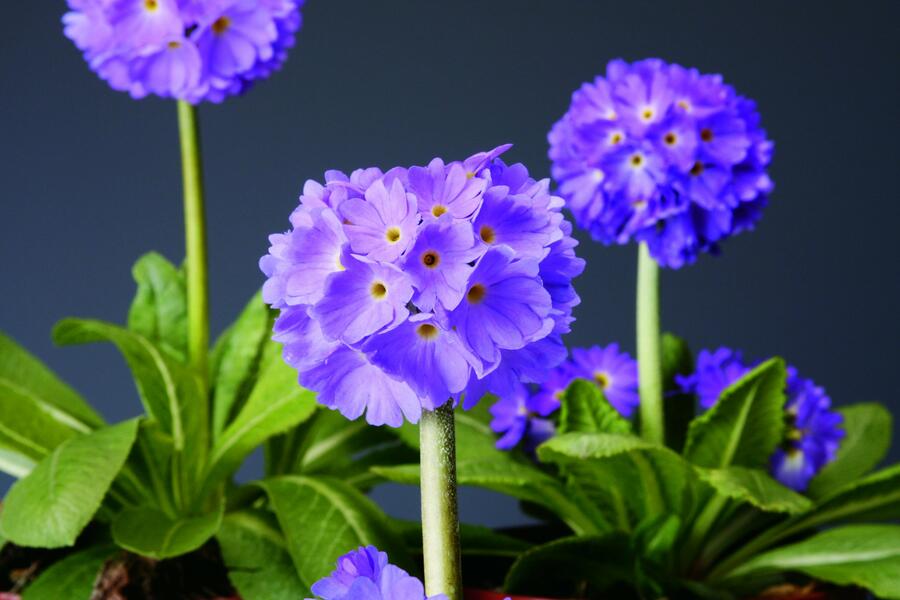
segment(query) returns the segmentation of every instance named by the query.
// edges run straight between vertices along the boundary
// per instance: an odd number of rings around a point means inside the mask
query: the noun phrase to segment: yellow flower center
[[[432,207],[431,212],[434,217],[439,217],[443,214],[447,212],[447,208],[442,205],[436,205]]]
[[[700,137],[702,141],[706,142],[710,142],[713,138],[713,131],[709,128],[702,128],[700,132]]]
[[[480,229],[479,233],[480,237],[485,243],[489,244],[493,244],[496,240],[496,234],[493,228],[487,225],[483,225]]]
[[[422,338],[426,340],[429,340],[437,338],[439,334],[439,330],[433,325],[428,323],[424,323],[419,325],[416,329],[416,333]]]
[[[214,33],[219,35],[225,32],[229,28],[231,24],[231,20],[226,16],[221,16],[213,22],[212,26],[211,26]]]
[[[373,283],[370,289],[370,293],[375,299],[380,300],[384,298],[387,294],[387,289],[384,283],[378,281]]]
[[[641,118],[645,121],[649,121],[653,119],[655,112],[652,107],[645,107],[641,113]]]
[[[386,238],[388,242],[392,244],[398,242],[401,237],[401,230],[397,227],[390,227],[386,232]]]
[[[594,373],[594,379],[598,386],[602,389],[606,389],[609,385],[610,379],[607,373],[598,371]]]
[[[173,40],[174,41],[171,41],[167,44],[168,48],[173,50],[181,47],[181,42]]]
[[[682,109],[686,112],[691,112],[692,108],[691,104],[688,100],[682,99],[683,100],[679,100],[676,104]]]
[[[147,11],[154,12],[159,9],[158,0],[144,0],[144,6]]]
[[[703,173],[704,169],[703,165],[700,161],[696,161],[689,171],[691,175],[696,177]]]
[[[439,265],[440,261],[440,257],[438,253],[433,250],[429,250],[423,254],[421,258],[422,264],[428,268],[433,269]]]
[[[637,167],[641,167],[645,162],[644,158],[642,154],[637,153],[630,156],[630,162],[632,166]]]
[[[612,133],[609,140],[611,145],[616,145],[622,142],[625,136],[620,132],[616,132]]]
[[[672,146],[677,143],[677,135],[673,132],[668,132],[664,137],[664,141],[667,145]]]
[[[486,289],[484,285],[479,283],[472,286],[469,290],[467,294],[467,299],[470,303],[475,304],[480,303],[483,299],[486,294]]]

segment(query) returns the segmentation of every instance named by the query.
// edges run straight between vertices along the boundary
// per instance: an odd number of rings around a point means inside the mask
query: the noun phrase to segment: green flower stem
[[[198,125],[195,107],[184,101],[178,101],[178,116],[182,163],[185,231],[186,235],[186,270],[188,317],[188,346],[190,363],[205,382],[207,375],[207,359],[209,343],[207,264],[206,238],[201,157]]]
[[[459,531],[457,504],[455,430],[453,402],[448,402],[434,411],[423,411],[420,423],[420,448],[422,519],[425,586],[427,596],[445,594],[449,600],[462,600]]]
[[[640,412],[642,437],[648,441],[661,444],[665,441],[663,406],[663,388],[661,358],[660,314],[659,303],[659,267],[650,254],[646,244],[641,243],[639,249],[637,287],[637,354],[639,369]]]

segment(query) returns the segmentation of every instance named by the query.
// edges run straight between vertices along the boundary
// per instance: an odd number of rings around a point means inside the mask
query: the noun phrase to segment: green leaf
[[[460,546],[462,555],[467,556],[498,557],[516,558],[525,551],[533,547],[531,543],[495,531],[487,527],[460,523]],[[422,525],[418,522],[391,519],[392,526],[402,535],[407,547],[411,548],[416,553],[421,554],[422,536]]]
[[[217,343],[213,385],[213,436],[215,440],[224,431],[232,417],[238,413],[254,386],[262,358],[267,345],[275,345],[270,339],[272,331],[273,314],[262,301],[261,293],[257,293],[247,304],[238,318],[230,327],[220,343]]]
[[[22,595],[22,600],[59,600],[63,598],[67,600],[90,600],[96,583],[106,562],[119,551],[114,545],[105,544],[88,548],[67,556],[52,565],[40,574],[36,580],[27,587]]]
[[[98,509],[110,486],[126,460],[136,437],[139,420],[135,419],[73,438],[60,445],[26,477],[15,484],[8,493],[0,519],[0,529],[9,540],[22,546],[53,547],[71,546]]]
[[[103,425],[103,421],[76,392],[60,380],[38,360],[8,337],[0,333],[0,469],[16,477],[23,477],[29,473],[34,465],[62,443],[80,433],[84,433]]]
[[[164,431],[171,435],[174,448],[184,466],[179,471],[182,487],[193,486],[208,450],[206,420],[206,407],[201,381],[189,368],[173,360],[143,336],[112,324],[94,320],[66,319],[57,324],[54,330],[54,338],[60,345],[66,345],[106,341],[114,343],[125,358],[130,368],[146,411],[162,425]]]
[[[0,331],[0,389],[15,389],[22,395],[27,396],[58,420],[71,425],[74,429],[82,431],[103,426],[105,422],[78,393],[62,381],[37,359]]]
[[[874,473],[843,488],[821,500],[813,509],[785,523],[784,527],[792,532],[838,522],[872,520],[887,520],[900,519],[900,463]]]
[[[694,369],[694,360],[686,341],[670,333],[664,333],[661,342],[663,381],[665,396],[666,444],[677,451],[682,449],[685,443],[690,422],[694,416],[696,408],[694,395],[682,393],[680,385],[676,382],[676,375],[690,375]]]
[[[783,486],[761,470],[734,466],[723,469],[696,469],[699,477],[714,488],[716,492],[734,500],[746,502],[763,511],[796,514],[809,510],[813,504],[809,499]]]
[[[632,426],[630,422],[621,416],[605,397],[602,391],[597,385],[582,379],[577,379],[571,383],[564,393],[562,401],[559,432],[612,433],[627,434],[632,432]]]
[[[590,499],[618,529],[630,530],[640,521],[666,513],[688,514],[692,508],[695,494],[695,477],[689,464],[668,448],[650,443],[632,435],[571,433],[554,437],[538,448],[538,456],[543,461],[557,464],[569,477],[570,484]]]
[[[900,525],[851,525],[823,532],[798,543],[778,548],[753,558],[732,572],[728,579],[739,579],[746,576],[776,572],[800,572],[817,579],[839,585],[851,585],[864,587],[880,598],[889,599],[900,599]]]
[[[187,341],[187,306],[184,273],[159,254],[152,252],[144,255],[136,262],[132,270],[133,276],[137,285],[137,290],[128,315],[128,328],[144,337],[182,363],[186,362],[188,354]]]
[[[211,452],[203,493],[208,493],[236,471],[249,453],[266,440],[293,427],[309,418],[316,408],[315,394],[299,386],[296,372],[282,360],[278,351],[269,352],[263,362],[257,382],[237,418],[231,422],[215,443]]]
[[[583,597],[585,585],[593,592],[598,592],[616,583],[631,581],[634,565],[627,536],[617,533],[599,537],[575,537],[563,538],[532,549],[522,555],[509,570],[504,585],[504,591],[513,594],[541,595],[551,597]]]
[[[219,503],[216,509],[204,515],[172,517],[154,507],[144,506],[126,508],[118,514],[112,524],[112,535],[118,545],[132,552],[155,559],[164,559],[182,555],[201,547],[217,533],[222,521],[224,510],[224,503]]]
[[[881,405],[873,403],[850,405],[837,410],[844,416],[843,427],[846,433],[842,441],[835,460],[824,467],[811,482],[807,494],[814,498],[820,498],[850,483],[869,472],[881,462],[890,447],[892,427],[892,417],[889,411]]]
[[[230,580],[244,600],[268,600],[280,598],[303,598],[311,595],[309,588],[302,583],[287,551],[287,546],[274,515],[262,510],[248,510],[230,514],[226,516],[216,537],[220,547]]]
[[[372,501],[350,485],[336,479],[299,476],[283,476],[262,481],[259,485],[265,490],[287,540],[289,551],[302,581],[309,585],[328,575],[335,567],[337,559],[347,552],[363,545],[373,545],[388,553],[393,563],[401,565],[408,564],[401,537],[390,526],[388,519]]]
[[[68,345],[108,341],[116,345],[125,358],[133,374],[137,388],[148,414],[160,422],[172,436],[177,449],[183,449],[188,420],[193,421],[197,418],[186,415],[192,406],[202,404],[198,399],[202,396],[198,380],[186,368],[167,357],[145,337],[112,324],[94,320],[80,319],[65,319],[56,325],[53,336],[57,344]]]
[[[784,425],[784,412],[786,372],[783,361],[777,357],[761,364],[725,390],[716,405],[691,423],[684,453],[688,460],[700,466],[712,468],[723,468],[733,464],[753,468],[765,468],[772,453],[782,440]]]

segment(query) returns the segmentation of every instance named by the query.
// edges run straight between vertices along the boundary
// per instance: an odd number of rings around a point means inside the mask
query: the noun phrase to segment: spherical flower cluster
[[[771,472],[778,481],[797,491],[804,491],[813,477],[828,463],[834,460],[845,433],[842,428],[843,418],[839,413],[831,410],[831,401],[822,387],[816,385],[812,380],[801,377],[794,367],[788,367],[786,387],[786,427],[784,441],[771,458]],[[726,348],[721,348],[713,352],[705,350],[698,354],[696,372],[687,377],[679,377],[678,382],[684,391],[697,394],[701,406],[705,409],[711,408],[718,400],[724,390],[752,369],[753,364],[744,362],[741,352]]]
[[[422,582],[398,567],[388,563],[388,556],[373,546],[367,546],[348,553],[338,559],[336,568],[331,575],[316,582],[311,589],[314,594],[323,600],[447,600],[445,595],[441,594],[426,598]]]
[[[501,436],[496,446],[504,450],[513,448],[523,441],[526,450],[531,451],[555,434],[555,425],[549,417],[559,409],[563,394],[572,381],[579,378],[593,381],[603,392],[606,399],[623,417],[630,417],[639,403],[637,362],[626,353],[619,350],[618,344],[611,344],[605,347],[577,348],[572,350],[572,357],[551,371],[545,380],[538,385],[519,384],[511,394],[500,397],[490,409],[493,417],[490,427]]]
[[[693,262],[700,252],[717,252],[720,241],[755,225],[774,185],[766,173],[773,147],[762,128],[754,102],[739,95],[717,75],[707,75],[653,58],[630,64],[618,59],[609,63],[605,77],[600,76],[574,92],[569,110],[549,133],[552,173],[578,224],[589,231],[594,239],[606,244],[625,244],[632,240],[646,242],[653,257],[663,266],[677,268]]]
[[[301,23],[300,7],[304,0],[68,0],[70,11],[63,16],[65,33],[83,53],[91,68],[114,89],[129,92],[135,99],[151,95],[197,102],[205,100],[219,103],[228,96],[242,93],[258,79],[266,78],[283,64]]]
[[[318,393],[318,401],[354,420],[364,413],[370,424],[398,426],[406,419],[417,423],[422,409],[432,410],[453,398],[470,408],[489,392],[504,396],[523,381],[538,382],[567,355],[560,336],[570,329],[572,307],[580,301],[570,281],[584,269],[584,262],[575,256],[571,227],[561,216],[562,200],[549,194],[549,181],[534,181],[522,164],[508,166],[498,158],[508,145],[457,163],[433,159],[428,165],[382,171],[371,167],[349,174],[327,171],[324,185],[308,180],[291,219],[292,231],[270,237],[271,247],[259,264],[268,279],[263,288],[263,300],[280,310],[273,339],[284,344],[284,359],[300,372],[300,384]]]

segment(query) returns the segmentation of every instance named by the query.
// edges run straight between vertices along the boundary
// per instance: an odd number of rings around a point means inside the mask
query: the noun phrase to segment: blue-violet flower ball
[[[508,145],[461,161],[446,163],[437,157],[427,165],[387,170],[364,169],[349,174],[327,171],[324,184],[308,181],[291,218],[291,231],[270,236],[271,247],[259,264],[268,279],[263,288],[263,299],[281,312],[275,324],[274,339],[282,343],[285,360],[298,370],[300,384],[318,393],[318,401],[353,420],[364,413],[369,424],[399,426],[405,420],[417,422],[423,409],[431,411],[451,399],[471,408],[488,392],[503,397],[524,382],[540,382],[567,355],[561,337],[570,328],[572,308],[580,301],[570,281],[584,269],[584,261],[575,256],[571,227],[560,212],[564,201],[549,193],[549,180],[535,181],[522,164],[508,165],[498,158]]]
[[[718,75],[708,75],[654,58],[629,64],[619,59],[609,63],[606,73],[574,92],[568,112],[554,125],[549,135],[552,174],[578,225],[603,244],[626,244],[633,240],[646,243],[655,261],[673,269],[694,262],[700,252],[718,253],[720,241],[755,226],[774,186],[766,171],[774,146],[766,137],[754,102],[741,96]]]
[[[572,349],[572,357],[551,371],[543,381],[535,385],[519,384],[512,392],[500,397],[489,409],[492,415],[491,428],[501,436],[496,444],[499,449],[508,450],[522,443],[526,451],[531,452],[539,445],[554,435],[556,431],[553,420],[549,418],[560,408],[562,396],[569,385],[578,378],[593,382],[602,390],[606,399],[625,418],[631,417],[639,403],[637,362],[615,343],[604,347],[578,348]]]
[[[244,92],[256,81],[267,77],[282,65],[301,25],[300,7],[305,0],[68,0],[70,11],[63,16],[65,33],[83,53],[90,67],[115,90],[128,92],[134,99],[154,95],[197,103],[203,101],[222,102],[226,97]]]
[[[841,442],[845,434],[842,415],[831,409],[831,401],[822,387],[818,386],[811,380],[800,376],[794,367],[789,366],[787,372],[785,412],[786,416],[786,428],[783,443],[771,456],[770,467],[772,475],[783,484],[797,491],[805,491],[813,477],[827,464],[835,459]],[[752,369],[753,364],[745,362],[741,353],[727,348],[721,348],[713,352],[703,350],[698,355],[696,371],[691,376],[677,378],[684,392],[696,394],[703,409],[709,409],[716,403],[724,390]]]
[[[337,562],[337,567],[329,576],[318,581],[311,587],[312,593],[322,600],[447,600],[445,595],[441,594],[426,598],[423,583],[398,567],[388,563],[388,556],[373,546],[366,546],[341,556]]]

